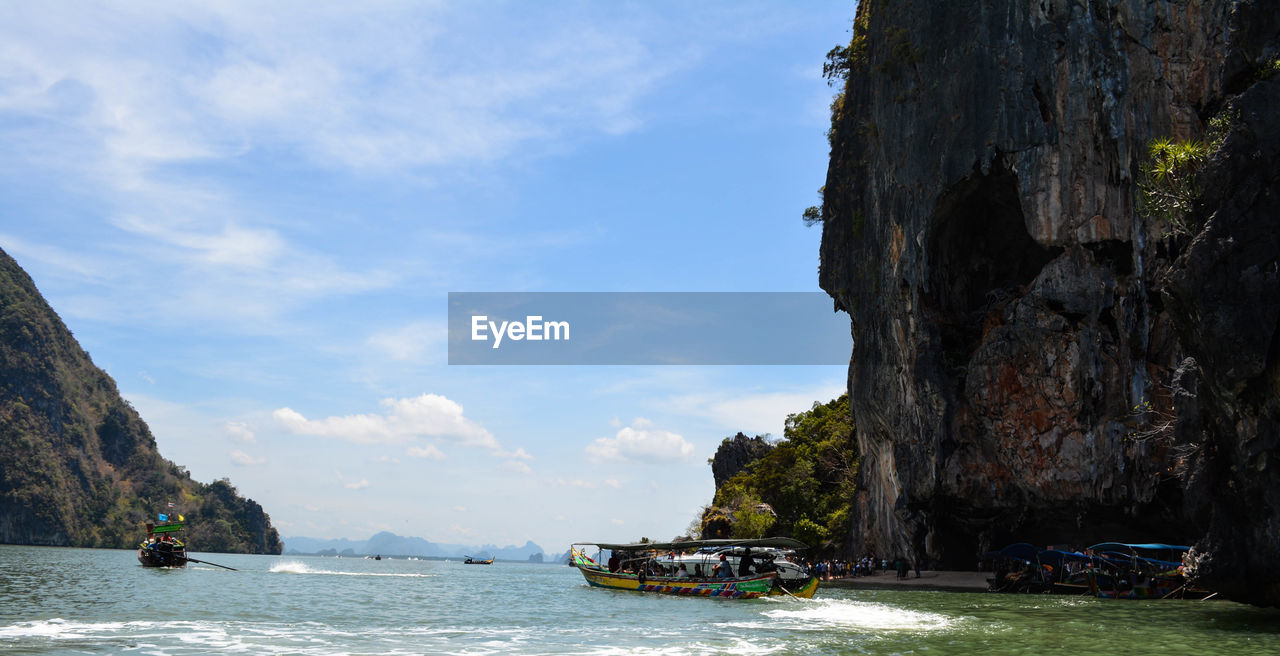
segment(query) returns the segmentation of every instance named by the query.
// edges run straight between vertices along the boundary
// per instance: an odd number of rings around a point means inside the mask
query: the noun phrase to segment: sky
[[[722,439],[737,433],[781,435],[785,416],[839,396],[847,380],[845,366],[450,366],[447,362],[449,292],[817,292],[819,230],[800,221],[825,179],[831,89],[820,74],[826,51],[848,41],[855,2],[731,2],[7,3],[0,5],[0,247],[17,260],[84,347],[149,424],[162,454],[205,482],[224,477],[263,506],[282,535],[363,539],[383,530],[448,543],[507,545],[532,540],[554,553],[576,540],[668,539],[683,534],[715,492],[708,460]]]

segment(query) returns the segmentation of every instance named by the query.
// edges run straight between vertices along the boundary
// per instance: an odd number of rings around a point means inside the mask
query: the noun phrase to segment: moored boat
[[[1028,543],[1018,543],[984,555],[982,559],[992,561],[995,575],[988,579],[992,592],[1048,592],[1060,594],[1078,594],[1117,599],[1164,599],[1168,598],[1201,599],[1213,596],[1211,592],[1194,586],[1184,577],[1181,557],[1191,547],[1153,543],[1139,544],[1108,542],[1093,545],[1082,552],[1062,550],[1039,550]]]
[[[184,567],[189,560],[184,543],[176,535],[184,529],[184,524],[179,522],[159,525],[147,524],[147,539],[140,543],[137,555],[139,562],[146,567]]]

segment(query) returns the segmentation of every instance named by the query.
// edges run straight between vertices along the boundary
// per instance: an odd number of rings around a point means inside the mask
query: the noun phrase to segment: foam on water
[[[397,572],[367,572],[339,571],[319,569],[312,569],[307,565],[298,561],[283,561],[270,566],[269,572],[274,573],[301,574],[348,576],[369,577],[423,578],[432,578],[434,574]]]
[[[816,599],[786,604],[787,607],[767,610],[762,613],[766,620],[746,623],[730,623],[745,628],[767,628],[797,630],[823,630],[838,629],[865,632],[931,632],[949,629],[956,623],[956,619],[942,614],[924,611],[917,611],[879,603],[836,599]]]

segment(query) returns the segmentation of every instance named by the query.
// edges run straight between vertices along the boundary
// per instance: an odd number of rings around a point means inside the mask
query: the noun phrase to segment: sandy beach
[[[871,576],[848,577],[821,581],[820,587],[845,588],[877,588],[945,590],[971,592],[987,590],[988,585],[986,579],[991,576],[991,572],[959,571],[921,571],[921,575],[918,579],[912,571],[906,579],[898,579],[894,571],[884,571]]]

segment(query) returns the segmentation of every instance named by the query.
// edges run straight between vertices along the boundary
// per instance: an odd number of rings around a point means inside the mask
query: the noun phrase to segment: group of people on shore
[[[920,568],[919,559],[909,560],[905,558],[898,558],[893,561],[877,559],[872,553],[851,562],[840,559],[809,561],[805,563],[806,573],[821,580],[862,576],[873,576],[882,570],[894,569],[899,579],[908,579],[913,568],[916,578],[920,578]]]

